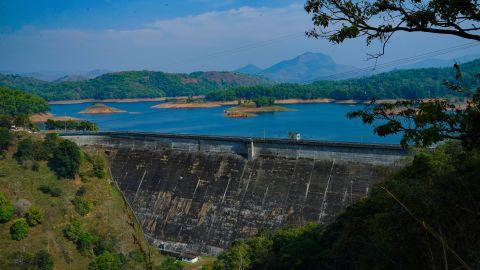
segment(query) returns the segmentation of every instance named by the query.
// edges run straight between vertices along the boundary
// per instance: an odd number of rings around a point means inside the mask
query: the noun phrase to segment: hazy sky
[[[266,67],[276,62],[290,58],[307,51],[322,52],[333,57],[336,62],[361,67],[374,65],[372,61],[365,61],[367,53],[377,52],[378,48],[372,47],[367,48],[361,40],[350,41],[340,45],[335,45],[323,40],[307,39],[303,33],[312,26],[309,17],[303,9],[304,0],[249,0],[178,0],[174,1],[144,0],[127,1],[120,0],[1,0],[0,5],[0,70],[19,72],[52,71],[85,71],[94,69],[121,70],[135,70],[144,69],[174,72],[189,72],[199,70],[230,70],[252,63],[261,67]],[[424,34],[399,34],[392,41],[380,62],[387,62],[396,59],[411,56],[470,42],[459,38]],[[468,54],[480,54],[480,46],[468,49],[456,51],[436,58],[451,58]]]

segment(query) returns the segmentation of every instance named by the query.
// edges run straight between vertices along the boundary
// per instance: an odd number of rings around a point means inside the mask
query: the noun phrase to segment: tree
[[[80,167],[81,159],[81,151],[79,147],[75,143],[68,140],[62,140],[54,150],[53,157],[49,160],[48,164],[51,169],[60,177],[67,178],[73,178],[78,172]]]
[[[73,200],[72,199],[72,204],[73,204],[76,211],[78,213],[83,216],[87,214],[91,211],[93,206],[92,202],[89,201],[79,196],[75,196]]]
[[[307,34],[314,37],[324,37],[335,43],[342,43],[344,40],[363,36],[367,36],[367,45],[375,39],[383,43],[383,50],[376,57],[380,56],[384,53],[386,45],[394,33],[402,31],[411,32],[422,32],[452,35],[473,40],[480,41],[480,36],[477,31],[480,27],[480,7],[476,0],[447,1],[441,0],[420,1],[412,0],[384,0],[364,1],[342,0],[308,0],[305,7],[306,11],[313,14],[313,22],[316,27]],[[465,85],[459,66],[455,65],[457,72],[454,82],[443,82],[447,88],[466,97],[466,104],[462,107],[443,99],[417,100],[398,101],[392,104],[387,103],[377,104],[373,95],[371,104],[367,108],[348,114],[350,118],[360,117],[366,124],[381,123],[373,129],[380,137],[403,132],[401,143],[405,147],[410,143],[414,143],[418,146],[428,146],[446,139],[460,140],[466,147],[476,147],[480,145],[480,112],[479,108],[480,98],[479,88],[471,90]]]
[[[97,256],[93,262],[89,264],[89,270],[116,270],[121,269],[122,261],[119,256],[108,251],[104,251],[98,256]]]
[[[4,223],[9,221],[13,215],[14,211],[14,208],[11,202],[5,197],[3,193],[0,192],[0,223]]]
[[[2,127],[0,127],[0,152],[6,151],[11,144],[13,140],[13,136],[10,132],[8,128]]]
[[[25,216],[27,222],[29,226],[33,226],[32,227],[42,223],[43,221],[44,216],[42,212],[37,208],[36,207],[32,206],[27,212]]]
[[[19,218],[14,220],[10,228],[10,230],[11,238],[18,241],[21,240],[27,236],[28,232],[29,229],[28,224],[25,218]]]
[[[39,250],[34,256],[33,260],[35,267],[36,265],[39,270],[52,270],[54,265],[54,261],[53,260],[52,255],[45,250]]]
[[[480,6],[476,0],[464,0],[456,1],[434,0],[421,1],[415,0],[376,0],[370,1],[348,0],[307,0],[305,7],[306,11],[311,14],[314,28],[306,34],[312,37],[321,37],[326,38],[335,43],[341,43],[345,40],[361,37],[365,37],[369,45],[374,39],[383,43],[383,49],[376,57],[383,54],[386,45],[395,32],[423,32],[450,35],[472,40],[480,41],[480,36],[477,31],[480,27]]]
[[[177,261],[172,257],[168,257],[161,263],[160,268],[160,269],[165,270],[182,270],[183,268],[179,262]]]

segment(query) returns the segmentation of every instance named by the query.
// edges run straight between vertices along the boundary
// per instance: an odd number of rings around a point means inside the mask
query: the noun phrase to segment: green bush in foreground
[[[92,202],[89,201],[79,196],[74,196],[76,197],[72,200],[72,204],[73,204],[76,211],[78,213],[83,216],[87,214],[91,211],[93,206]]]
[[[54,262],[51,254],[44,250],[39,250],[35,255],[33,259],[34,265],[40,270],[52,270],[54,265]]]
[[[119,254],[114,254],[108,251],[104,251],[98,256],[94,259],[94,261],[89,264],[89,270],[116,270],[121,269],[122,264],[126,260]]]
[[[25,216],[27,222],[29,226],[33,226],[32,227],[42,223],[44,217],[42,212],[37,208],[33,206],[28,210],[28,211]]]
[[[53,153],[53,157],[49,160],[48,164],[51,169],[60,177],[67,178],[74,178],[78,172],[80,168],[81,160],[81,151],[79,147],[73,142],[66,140],[62,140],[54,150]]]
[[[3,193],[0,192],[0,223],[4,223],[9,221],[13,215],[14,209],[12,203],[5,197]]]
[[[19,241],[20,240],[21,240],[27,236],[29,228],[28,224],[25,218],[19,218],[14,220],[10,228],[11,239]]]

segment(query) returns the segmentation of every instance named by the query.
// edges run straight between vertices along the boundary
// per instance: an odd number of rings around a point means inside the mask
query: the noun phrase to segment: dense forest
[[[430,68],[422,69],[400,70],[383,73],[367,77],[350,79],[338,81],[320,81],[305,85],[295,84],[279,84],[271,86],[252,86],[231,88],[224,90],[215,91],[207,94],[206,99],[213,101],[222,101],[244,99],[254,99],[262,97],[272,97],[278,99],[301,98],[299,99],[331,98],[340,100],[351,99],[359,100],[384,99],[407,99],[437,97],[446,97],[456,94],[444,87],[444,80],[453,80],[456,72],[453,68]],[[480,59],[461,65],[466,85],[469,86],[475,81],[474,74],[480,72]]]
[[[49,111],[49,106],[47,102],[42,98],[36,95],[20,91],[12,90],[8,88],[4,87],[0,87],[0,115],[16,116],[21,115],[27,115],[36,113]]]
[[[0,75],[0,85],[35,93],[48,100],[98,99],[147,98],[170,96],[176,96],[205,94],[210,91],[231,87],[261,85],[271,85],[270,81],[263,77],[230,72],[197,72],[189,74],[178,74],[148,71],[125,71],[127,72],[108,73],[90,80],[76,81],[54,82],[50,83],[30,78],[26,78],[14,75]]]

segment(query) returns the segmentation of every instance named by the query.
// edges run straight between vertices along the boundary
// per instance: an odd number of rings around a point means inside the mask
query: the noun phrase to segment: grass
[[[93,165],[88,161],[98,155],[103,155],[103,152],[93,148],[84,148],[85,153],[79,175],[74,179],[59,179],[48,167],[46,162],[39,162],[38,171],[34,171],[19,164],[11,157],[16,149],[10,149],[5,158],[0,159],[0,191],[13,203],[26,200],[39,209],[44,215],[43,223],[34,227],[30,227],[28,235],[20,241],[12,240],[10,234],[10,227],[14,218],[23,216],[17,213],[9,222],[0,225],[0,269],[19,269],[8,265],[12,260],[12,254],[16,251],[24,251],[32,254],[43,249],[48,251],[53,257],[55,269],[88,269],[88,265],[94,258],[79,252],[74,243],[64,237],[63,230],[73,219],[79,219],[87,231],[94,233],[104,238],[115,237],[118,241],[118,251],[126,255],[131,251],[140,250],[145,254],[150,254],[150,260],[155,270],[164,261],[165,257],[154,247],[149,246],[143,236],[142,229],[136,221],[133,213],[125,201],[122,194],[115,184],[109,182],[110,176],[100,179],[94,176]],[[76,211],[72,201],[77,195],[93,205],[92,210],[83,216]],[[200,257],[200,261],[194,264],[182,263],[184,269],[193,270],[212,265],[216,257]],[[47,186],[61,190],[61,196],[55,197],[44,193],[38,188]],[[145,269],[145,263],[129,260],[123,269]],[[81,189],[87,192],[76,193]]]
[[[23,199],[38,207],[43,212],[45,217],[43,223],[30,229],[27,237],[19,241],[12,240],[9,231],[12,221],[0,225],[0,264],[3,269],[8,269],[8,261],[13,251],[24,251],[33,253],[44,248],[52,254],[55,264],[55,269],[87,269],[92,258],[79,253],[74,244],[66,239],[63,235],[63,229],[74,218],[80,219],[87,229],[104,237],[112,236],[118,239],[120,252],[127,254],[131,251],[142,248],[148,251],[147,244],[143,239],[140,228],[132,219],[130,211],[125,205],[121,194],[115,186],[111,184],[105,179],[101,179],[91,176],[92,165],[84,160],[81,169],[82,180],[79,176],[75,180],[58,179],[52,171],[47,167],[46,162],[40,162],[39,171],[33,171],[23,167],[11,158],[11,152],[6,158],[0,161],[0,191],[13,202]],[[82,217],[76,212],[71,202],[77,191],[82,186],[88,190],[83,197],[93,203],[93,211]],[[38,190],[39,187],[44,185],[61,188],[62,195],[58,197],[53,197]],[[161,262],[163,257],[154,251],[153,261]],[[138,240],[139,244],[134,239]]]

